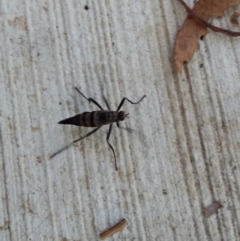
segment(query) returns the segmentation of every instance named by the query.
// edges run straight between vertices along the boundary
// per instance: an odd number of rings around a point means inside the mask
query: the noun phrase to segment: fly
[[[63,151],[68,148],[73,144],[89,136],[94,133],[98,130],[104,125],[110,125],[106,140],[113,153],[115,162],[115,170],[118,170],[115,152],[113,147],[112,146],[109,142],[109,138],[112,130],[112,123],[116,123],[119,128],[119,122],[124,120],[129,114],[127,114],[123,111],[120,111],[121,108],[125,101],[126,100],[132,104],[137,104],[143,100],[146,96],[145,94],[139,101],[135,103],[128,99],[129,98],[124,97],[120,103],[116,111],[111,111],[109,106],[105,98],[104,99],[105,102],[108,108],[108,110],[107,111],[103,109],[99,103],[92,98],[87,98],[76,86],[75,88],[78,92],[80,94],[86,99],[90,102],[92,102],[101,110],[97,111],[89,112],[84,112],[75,116],[65,119],[59,122],[59,124],[64,124],[80,126],[91,127],[98,127],[93,130],[84,136],[75,140],[68,145],[58,151],[49,157],[52,158]]]

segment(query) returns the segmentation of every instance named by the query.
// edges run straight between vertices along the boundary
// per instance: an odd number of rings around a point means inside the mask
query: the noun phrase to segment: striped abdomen
[[[79,126],[92,127],[96,127],[108,124],[122,120],[120,118],[119,120],[119,115],[122,111],[121,112],[113,111],[95,111],[93,112],[85,112],[81,114],[63,120],[58,123],[61,124],[67,124]]]

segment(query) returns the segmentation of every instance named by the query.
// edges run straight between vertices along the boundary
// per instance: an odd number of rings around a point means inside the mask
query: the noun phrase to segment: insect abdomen
[[[114,111],[96,111],[92,112],[85,112],[76,116],[65,119],[59,122],[59,124],[67,124],[79,126],[92,127],[96,127],[115,122],[118,120],[118,112]]]

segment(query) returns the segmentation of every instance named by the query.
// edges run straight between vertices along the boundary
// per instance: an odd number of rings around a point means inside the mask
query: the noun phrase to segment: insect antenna
[[[138,102],[133,102],[127,98],[125,97],[123,98],[119,105],[117,109],[117,111],[119,111],[123,104],[125,100],[126,100],[132,104],[137,104],[141,102],[146,96],[145,94]]]

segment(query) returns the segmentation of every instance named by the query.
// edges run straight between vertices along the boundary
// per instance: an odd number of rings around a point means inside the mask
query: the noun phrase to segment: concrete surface
[[[107,240],[162,240],[166,241],[240,240],[240,205],[239,198],[240,164],[240,39],[210,32],[200,44],[200,49],[181,74],[177,74],[173,62],[173,48],[176,34],[186,16],[186,12],[178,1],[67,1],[2,0],[0,10],[0,49],[0,119],[0,153],[0,240],[13,241],[36,240],[42,241],[55,240],[66,241],[99,240],[99,234],[124,218],[129,222],[127,228]],[[77,85],[86,96],[94,98],[105,107],[103,95],[108,99],[111,108],[115,110],[124,95],[135,102],[146,93],[147,97],[139,105],[124,104],[123,110],[130,114],[119,130],[115,125],[109,141],[115,149],[120,171],[115,172],[113,155],[105,140],[108,127],[103,127],[95,134],[71,147],[50,160],[49,156],[78,137],[89,132],[91,128],[57,125],[58,121],[82,112],[96,110],[95,106],[84,99],[73,89]],[[224,207],[208,219],[203,216],[202,209],[217,199]],[[232,27],[227,18],[212,22],[226,28]],[[233,27],[238,32],[240,27]]]

